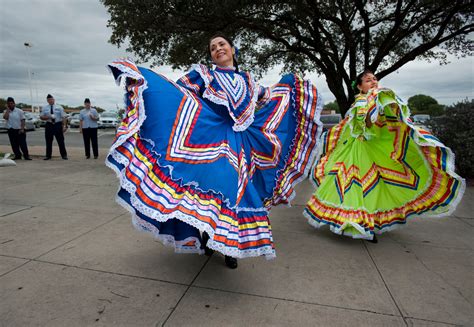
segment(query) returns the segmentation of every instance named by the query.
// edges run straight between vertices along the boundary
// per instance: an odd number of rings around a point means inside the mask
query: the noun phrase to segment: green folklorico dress
[[[463,195],[465,188],[465,181],[454,172],[454,156],[451,150],[440,142],[435,136],[411,122],[409,109],[406,103],[402,100],[390,89],[377,89],[365,95],[359,94],[344,120],[338,125],[333,127],[321,137],[319,159],[313,169],[311,179],[317,189],[307,204],[304,213],[310,224],[316,227],[328,225],[334,233],[365,239],[372,239],[375,233],[379,234],[405,223],[407,218],[412,215],[443,216],[452,213]],[[366,127],[366,115],[369,115],[373,126]]]

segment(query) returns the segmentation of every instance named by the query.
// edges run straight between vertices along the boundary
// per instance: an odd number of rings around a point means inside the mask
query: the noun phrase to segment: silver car
[[[117,114],[116,112],[104,112],[99,116],[98,127],[101,128],[113,128],[117,127],[118,123]]]
[[[69,123],[70,127],[79,127],[80,125],[80,113],[72,113],[69,118]]]
[[[322,114],[320,117],[320,119],[323,124],[323,130],[327,130],[340,123],[342,119],[342,118],[341,114],[325,114],[327,115]]]
[[[25,112],[25,130],[35,130],[35,128],[39,126],[39,123],[40,119],[34,114],[29,112]]]
[[[27,131],[31,131],[35,130],[35,120],[31,113],[27,112],[25,112],[25,130]],[[0,130],[8,130],[7,123],[8,122],[4,119],[3,118],[3,113],[0,113]]]

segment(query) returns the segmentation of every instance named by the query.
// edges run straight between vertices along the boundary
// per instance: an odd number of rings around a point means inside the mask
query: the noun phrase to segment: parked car
[[[412,118],[414,124],[418,124],[422,125],[426,123],[431,119],[430,115],[426,114],[417,114],[413,116],[413,120]]]
[[[6,131],[8,129],[7,126],[7,122],[4,118],[3,120],[3,113],[0,113],[0,130]]]
[[[47,121],[43,120],[42,121],[40,117],[41,115],[41,111],[38,115],[39,122],[38,125],[40,127],[45,127]]]
[[[47,121],[39,119],[39,127],[45,127]]]
[[[68,123],[70,124],[72,120],[72,119],[76,118],[80,119],[79,118],[80,113],[78,112],[74,112],[70,114],[69,113],[67,120],[68,118]]]
[[[27,112],[25,112],[25,129],[28,130],[35,130],[35,128],[39,127],[40,122],[39,115],[33,113]]]
[[[323,124],[323,129],[325,130],[329,129],[338,124],[341,122],[342,118],[341,114],[329,114],[325,115],[321,115],[320,118],[320,119]]]
[[[36,129],[34,118],[29,112],[25,112],[25,130],[28,131],[32,131]],[[4,118],[3,120],[3,113],[1,113],[0,116],[0,130],[8,130],[7,126],[7,122]]]
[[[78,114],[73,113],[71,116],[72,116],[69,122],[69,126],[73,128],[76,128],[80,126],[80,115]]]
[[[98,127],[101,128],[116,128],[118,124],[117,113],[115,112],[104,112],[99,116]]]
[[[431,119],[430,115],[426,114],[417,114],[413,116],[412,120],[414,124],[415,125],[429,132],[431,132],[430,123],[429,123]]]

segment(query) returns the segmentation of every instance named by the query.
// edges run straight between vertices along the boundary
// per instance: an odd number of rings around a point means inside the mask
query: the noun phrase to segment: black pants
[[[23,152],[23,158],[28,158],[29,156],[28,150],[26,142],[26,133],[20,133],[20,129],[15,129],[12,128],[8,129],[8,134],[11,146],[14,154],[17,159],[21,158]],[[21,148],[21,153],[20,151]]]
[[[98,145],[97,132],[97,128],[83,128],[82,131],[84,143],[86,157],[90,157],[90,145],[92,142],[92,148],[94,157],[98,157]]]
[[[52,154],[52,145],[54,137],[55,137],[59,147],[60,154],[63,158],[67,157],[67,152],[65,147],[63,131],[62,122],[53,123],[47,122],[45,128],[46,151],[46,157],[51,158]]]

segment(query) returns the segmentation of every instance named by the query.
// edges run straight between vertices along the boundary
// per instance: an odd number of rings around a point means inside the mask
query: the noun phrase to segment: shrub
[[[459,102],[447,108],[444,115],[436,118],[431,121],[431,126],[434,134],[447,146],[456,154],[456,166],[459,174],[465,178],[474,178],[474,100],[469,101],[467,100]]]

